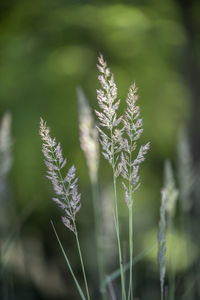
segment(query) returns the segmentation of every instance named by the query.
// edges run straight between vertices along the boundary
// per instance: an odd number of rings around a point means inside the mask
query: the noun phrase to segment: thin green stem
[[[83,261],[82,254],[79,241],[78,234],[76,228],[75,229],[75,233],[77,245],[80,259],[82,270],[85,284],[87,296],[88,300],[90,300],[90,298],[88,286],[87,280],[86,276],[85,269]]]
[[[164,300],[164,289],[162,285],[161,290],[161,300]]]
[[[121,279],[122,295],[122,299],[126,299],[125,284],[124,276],[123,263],[122,259],[121,244],[120,240],[119,225],[119,219],[118,210],[117,197],[116,180],[116,178],[114,174],[114,167],[113,170],[113,177],[114,195],[114,211],[115,225],[117,237],[118,248],[119,258],[120,269]]]
[[[161,296],[161,300],[164,300],[164,280],[165,279],[161,280],[160,286]]]
[[[133,141],[131,137],[130,144],[129,165],[130,166],[129,169],[129,250],[130,264],[129,283],[128,300],[133,299],[133,285],[132,281],[133,277],[133,214],[132,191],[131,176],[132,170],[132,166],[131,168],[132,160],[132,149]],[[132,120],[131,127],[133,126],[133,118]]]
[[[133,217],[132,204],[131,207],[129,209],[129,244],[130,260],[130,265],[129,282],[129,287],[128,300],[133,299],[133,295],[132,278],[133,261]]]
[[[66,262],[68,266],[72,276],[74,280],[80,295],[82,300],[86,300],[86,299],[80,286],[73,271],[68,258],[63,247],[56,230],[54,225],[52,221],[51,220],[51,224],[53,229],[58,242],[64,257]]]
[[[126,300],[125,282],[123,266],[122,255],[120,238],[119,225],[119,215],[118,210],[117,191],[116,185],[115,166],[116,165],[115,158],[114,141],[113,134],[113,130],[112,126],[110,130],[111,138],[111,144],[112,162],[113,180],[114,197],[113,202],[114,200],[113,206],[114,204],[114,219],[116,232],[117,238],[118,250],[119,260],[121,279],[121,285],[122,299],[125,300]]]

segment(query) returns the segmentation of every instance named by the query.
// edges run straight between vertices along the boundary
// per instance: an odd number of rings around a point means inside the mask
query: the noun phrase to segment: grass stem
[[[74,280],[80,295],[82,300],[86,300],[86,299],[80,286],[72,269],[71,265],[67,256],[60,240],[54,225],[52,221],[51,220],[51,224],[56,237],[62,252],[66,262],[68,266],[72,276]]]
[[[82,254],[79,241],[78,234],[75,226],[75,233],[77,245],[80,259],[82,271],[84,279],[85,286],[88,300],[90,300],[90,296],[88,286],[87,280],[86,276],[85,269],[83,261]]]
[[[130,261],[130,266],[129,281],[129,285],[128,300],[133,299],[133,288],[132,283],[133,263],[133,214],[132,207],[133,206],[129,207],[129,245]]]
[[[116,178],[114,174],[114,167],[113,170],[113,178],[114,196],[114,214],[115,224],[117,239],[118,247],[119,261],[120,269],[121,279],[122,295],[122,299],[126,300],[125,283],[124,276],[123,263],[122,259],[121,244],[120,240],[119,223],[118,207],[117,200],[117,195],[116,182]]]

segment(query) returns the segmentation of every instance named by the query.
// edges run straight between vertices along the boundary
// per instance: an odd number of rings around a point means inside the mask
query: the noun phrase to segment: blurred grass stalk
[[[187,240],[185,248],[185,253],[187,254],[185,259],[188,260],[190,253],[190,244],[188,240],[189,235],[191,235],[192,225],[190,220],[191,216],[190,214],[191,210],[194,205],[194,201],[195,193],[199,195],[198,191],[199,187],[199,165],[193,166],[192,156],[190,146],[188,132],[186,126],[184,126],[180,129],[179,133],[177,147],[177,166],[178,180],[180,191],[181,216],[181,225],[184,232],[186,232],[186,236]],[[188,295],[189,291],[191,292],[191,275],[185,279],[185,283],[186,289],[185,295]],[[200,270],[200,263],[196,265],[196,269],[193,273],[194,278],[199,276]],[[200,284],[197,285],[199,295],[200,297]],[[198,238],[198,246],[200,246],[200,241]]]
[[[176,189],[175,181],[173,171],[171,164],[169,160],[168,159],[165,163],[164,172],[164,187],[166,195],[166,201],[167,223],[167,227],[169,234],[169,242],[170,246],[169,253],[169,298],[170,300],[174,300],[175,294],[175,278],[174,261],[174,257],[171,245],[172,245],[172,237],[174,233],[174,218],[176,211],[176,205],[179,193],[178,189]]]
[[[181,216],[181,226],[187,240],[185,244],[185,248],[182,252],[186,253],[184,260],[187,261],[190,254],[190,249],[189,232],[191,228],[189,212],[190,212],[193,204],[192,201],[192,194],[194,191],[195,186],[198,169],[193,167],[192,162],[192,158],[189,147],[189,143],[187,133],[185,128],[181,128],[179,135],[177,151],[177,172],[178,176],[179,190],[176,188],[174,176],[172,168],[170,161],[165,161],[164,174],[164,191],[166,199],[165,210],[167,214],[166,217],[167,224],[166,222],[167,229],[169,236],[169,243],[170,247],[169,252],[169,300],[175,300],[175,269],[174,254],[172,250],[172,243],[174,231],[174,219],[176,211],[176,203],[179,196],[180,200],[180,204],[182,213]],[[188,280],[185,279],[186,292],[183,297],[191,291],[191,276],[189,276]],[[164,231],[162,234],[164,240]],[[161,276],[161,282],[162,280],[162,274]],[[162,286],[161,288],[161,294],[162,292]],[[160,268],[161,271],[161,265]]]
[[[10,220],[13,209],[8,194],[7,178],[12,165],[12,142],[13,144],[11,133],[11,123],[12,121],[10,113],[7,112],[3,115],[0,126],[0,208],[1,206],[0,213],[0,268],[1,290],[1,296],[3,299],[7,298],[9,293],[8,290],[8,282],[12,286],[12,280],[9,272],[7,267],[8,263],[9,255],[11,249],[14,244],[15,240],[15,236],[11,236],[9,232],[11,224],[10,225]]]
[[[195,182],[195,177],[196,170],[194,170],[192,162],[192,157],[189,145],[189,141],[188,136],[186,129],[187,128],[181,128],[178,139],[177,150],[177,166],[178,180],[180,192],[180,202],[183,213],[185,215],[189,213],[192,207],[192,192],[194,188]]]
[[[158,260],[160,272],[160,280],[161,296],[161,300],[164,300],[164,285],[165,281],[166,263],[166,218],[165,214],[166,200],[166,194],[164,190],[162,190],[161,193],[161,197],[160,216],[159,226],[158,235]]]
[[[3,255],[4,257],[5,244],[5,240],[7,240],[7,237],[10,225],[9,222],[9,214],[11,206],[9,199],[8,200],[6,196],[8,193],[7,188],[7,184],[6,180],[12,164],[12,160],[11,149],[12,145],[11,130],[11,116],[9,113],[5,113],[2,119],[0,126],[0,204],[1,208],[0,213],[0,238],[2,239],[1,250],[1,261],[2,265],[4,262]]]
[[[99,287],[102,294],[102,298],[106,300],[105,289],[106,288],[102,288],[102,284],[105,277],[104,257],[103,248],[101,244],[102,240],[102,227],[100,226],[101,214],[101,207],[99,199],[98,182],[99,155],[98,132],[96,128],[94,119],[92,115],[92,112],[87,99],[81,87],[77,87],[77,91],[79,114],[79,122],[80,140],[80,144],[86,158],[86,162],[88,167],[92,191],[93,208],[94,214],[95,232],[97,260],[97,264],[99,277]]]
[[[0,126],[0,203],[1,207],[0,214],[0,229],[2,232],[2,234],[5,234],[10,224],[7,222],[9,221],[8,214],[10,209],[12,209],[9,199],[6,199],[7,191],[8,193],[7,186],[7,177],[12,165],[12,159],[11,150],[12,146],[11,127],[11,116],[9,113],[5,113],[2,119]]]
[[[185,128],[181,128],[178,139],[177,150],[177,166],[178,180],[180,192],[181,215],[181,225],[186,234],[187,237],[190,233],[191,226],[190,221],[190,212],[193,205],[194,204],[192,200],[192,194],[195,188],[195,184],[197,180],[199,174],[197,174],[197,169],[195,170],[192,163],[192,157],[189,145],[189,141],[187,132]],[[187,246],[186,252],[189,256],[189,250]]]

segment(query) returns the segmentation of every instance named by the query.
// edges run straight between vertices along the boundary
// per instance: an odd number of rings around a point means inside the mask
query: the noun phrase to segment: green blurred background
[[[96,287],[94,243],[92,236],[93,228],[93,219],[90,183],[84,156],[79,145],[78,114],[76,87],[81,86],[85,92],[92,108],[97,108],[96,90],[99,86],[96,67],[98,53],[102,52],[115,77],[120,97],[124,103],[128,88],[134,79],[139,89],[139,101],[144,122],[144,131],[142,142],[151,141],[151,150],[141,170],[142,185],[136,196],[134,209],[135,225],[135,253],[140,253],[145,245],[155,241],[158,221],[164,159],[170,158],[176,166],[176,152],[179,130],[183,124],[188,127],[194,165],[199,164],[200,138],[199,110],[200,84],[199,80],[200,52],[200,2],[193,0],[165,0],[106,1],[22,0],[3,0],[0,4],[0,118],[7,111],[12,115],[13,157],[13,165],[7,181],[8,192],[5,197],[9,204],[8,229],[6,235],[10,237],[12,249],[1,285],[3,299],[77,299],[73,281],[65,267],[63,258],[50,225],[51,218],[54,222],[76,272],[81,276],[72,234],[60,222],[60,212],[51,200],[53,193],[50,182],[46,179],[39,134],[39,120],[41,116],[46,120],[57,140],[61,141],[64,154],[68,160],[68,165],[76,164],[82,196],[82,208],[77,217],[81,236],[81,243],[84,250],[90,285]],[[136,266],[136,296],[140,299],[159,299],[159,277],[156,256],[152,255]],[[111,171],[107,163],[101,157],[100,178],[100,192],[109,198],[111,179]],[[127,209],[122,195],[120,201],[120,214],[122,223],[127,221]],[[178,288],[182,288],[182,277],[195,261],[191,261],[182,268]],[[108,273],[118,266],[109,257],[111,244],[108,248]]]

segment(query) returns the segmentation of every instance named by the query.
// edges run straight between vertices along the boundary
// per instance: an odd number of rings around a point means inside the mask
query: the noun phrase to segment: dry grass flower
[[[110,73],[110,69],[107,66],[107,64],[102,57],[101,53],[98,59],[99,64],[97,64],[98,70],[102,74],[98,76],[102,89],[97,90],[97,96],[98,102],[101,112],[95,111],[98,117],[100,126],[96,128],[99,130],[100,137],[100,141],[103,150],[102,153],[104,156],[114,168],[116,177],[119,175],[117,164],[119,157],[117,154],[121,151],[121,146],[119,142],[122,132],[117,128],[121,121],[121,117],[117,117],[117,111],[120,104],[120,100],[117,100],[117,88],[114,79],[114,75]],[[100,128],[101,127],[106,129],[104,131]]]
[[[135,82],[129,88],[128,96],[126,100],[127,106],[125,113],[122,119],[123,125],[124,125],[123,130],[123,136],[121,140],[122,150],[121,155],[120,170],[122,177],[128,181],[129,185],[128,187],[124,182],[122,183],[125,191],[125,200],[129,208],[133,205],[132,194],[139,188],[140,184],[139,180],[140,178],[138,174],[140,164],[145,160],[145,156],[150,148],[150,144],[149,142],[141,146],[137,155],[135,159],[133,157],[133,153],[136,149],[138,140],[141,136],[143,130],[142,126],[143,126],[142,118],[140,118],[140,108],[136,104],[138,99],[137,90]]]
[[[50,134],[50,130],[47,126],[43,119],[41,117],[40,122],[40,135],[43,142],[42,149],[45,159],[45,163],[47,167],[47,177],[52,183],[56,197],[51,199],[65,212],[62,218],[63,224],[76,234],[75,218],[77,213],[80,209],[81,205],[80,201],[81,199],[81,194],[78,193],[78,187],[77,183],[78,179],[76,176],[76,170],[74,166],[70,167],[64,179],[61,173],[66,164],[66,159],[63,158],[62,151],[60,143],[57,143],[55,138],[51,138]]]

